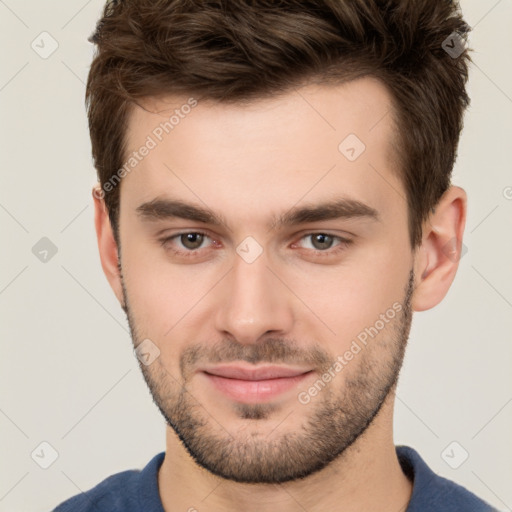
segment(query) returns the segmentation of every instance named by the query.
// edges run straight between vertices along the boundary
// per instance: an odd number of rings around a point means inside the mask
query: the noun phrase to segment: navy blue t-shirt
[[[73,497],[60,504],[53,512],[164,512],[159,494],[157,477],[159,469],[164,459],[165,451],[154,457],[143,470],[131,470],[122,472],[109,477],[90,490]],[[413,483],[412,497],[406,512],[489,512],[497,510],[461,486],[434,473],[426,464],[414,449],[404,446],[396,447],[399,461],[404,472]]]

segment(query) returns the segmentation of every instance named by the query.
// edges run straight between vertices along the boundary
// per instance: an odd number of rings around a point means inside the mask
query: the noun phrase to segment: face
[[[133,111],[127,135],[128,154],[142,146],[151,147],[121,181],[119,226],[121,285],[134,345],[148,356],[139,364],[157,405],[196,463],[213,473],[238,482],[269,483],[285,482],[312,474],[339,457],[369,426],[396,382],[410,328],[414,275],[408,228],[405,191],[397,174],[391,144],[393,132],[390,99],[384,87],[373,79],[364,79],[339,86],[310,86],[276,97],[247,104],[226,105],[203,101],[187,109],[188,97],[149,102]],[[176,116],[167,134],[162,126],[174,112]]]

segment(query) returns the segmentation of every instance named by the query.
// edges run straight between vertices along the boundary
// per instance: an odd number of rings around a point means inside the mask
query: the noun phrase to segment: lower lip
[[[244,380],[227,378],[214,375],[203,372],[203,373],[214,387],[229,397],[235,400],[244,402],[253,403],[268,401],[276,397],[281,394],[294,388],[310,375],[313,372],[308,372],[297,376],[277,378],[255,381]]]

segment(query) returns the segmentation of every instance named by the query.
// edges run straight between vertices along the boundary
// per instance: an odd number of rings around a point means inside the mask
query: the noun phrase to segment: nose
[[[291,331],[293,324],[292,295],[290,291],[276,275],[278,271],[269,268],[265,251],[254,261],[250,264],[237,254],[235,255],[233,267],[223,281],[222,296],[217,304],[216,321],[216,328],[223,336],[230,335],[241,344],[249,344],[256,343],[265,335],[285,335]]]

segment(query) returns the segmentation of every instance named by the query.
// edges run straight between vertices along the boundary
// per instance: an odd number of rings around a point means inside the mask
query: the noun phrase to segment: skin
[[[232,105],[201,101],[120,183],[119,249],[115,241],[103,200],[95,195],[96,225],[101,262],[112,289],[128,315],[135,346],[148,337],[161,352],[153,364],[140,367],[167,422],[166,456],[157,478],[164,510],[237,511],[316,511],[405,510],[413,487],[398,464],[393,439],[394,390],[414,311],[430,310],[444,298],[456,274],[459,259],[446,251],[446,245],[455,238],[459,252],[466,219],[466,194],[460,187],[450,186],[423,227],[422,244],[413,251],[410,246],[404,188],[398,176],[392,148],[393,126],[390,97],[385,87],[375,79],[366,78],[340,85],[308,85],[273,98]],[[297,387],[261,404],[239,403],[214,389],[197,370],[202,364],[239,361],[307,367],[313,372]],[[269,229],[270,218],[304,205],[314,205],[339,197],[357,199],[379,212],[379,220],[362,217],[333,219]],[[298,393],[310,387],[362,331],[398,302],[402,310],[307,404],[299,403]],[[211,208],[226,221],[220,227],[180,218],[150,219],[136,213],[141,204],[168,197]],[[129,151],[139,148],[153,129],[188,98],[152,99],[132,112],[126,137]],[[185,232],[207,233],[194,258],[176,255],[171,248],[188,251],[179,236],[162,245],[161,239]],[[366,150],[352,163],[337,149],[340,142],[351,132],[364,142]],[[249,264],[235,250],[248,235],[256,240],[263,253]],[[353,241],[339,251],[337,238],[325,250],[314,244],[312,234],[326,233]],[[308,465],[316,448],[324,448],[314,468]],[[171,426],[173,420],[183,440]]]

